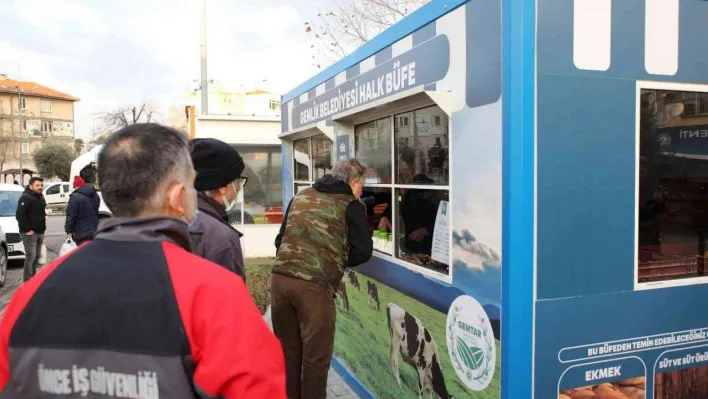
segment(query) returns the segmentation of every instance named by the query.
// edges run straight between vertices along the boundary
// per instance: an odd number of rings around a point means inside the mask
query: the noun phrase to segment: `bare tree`
[[[179,131],[184,132],[187,130],[188,121],[187,118],[185,107],[174,106],[170,107],[169,112],[166,123],[169,126]]]
[[[111,134],[120,129],[136,123],[164,123],[164,117],[150,104],[146,103],[142,103],[136,106],[132,105],[126,106],[119,108],[115,111],[97,114],[94,119],[96,123],[92,133],[93,137],[90,147],[104,143]]]
[[[311,47],[313,64],[318,68],[337,61],[423,5],[430,0],[331,0],[332,4],[329,8],[319,13],[316,19],[305,23],[305,32],[314,36],[317,40]]]
[[[17,117],[13,115],[5,113],[4,109],[0,107],[0,171],[5,170],[5,164],[10,160],[14,158],[15,147],[19,140],[21,124]]]

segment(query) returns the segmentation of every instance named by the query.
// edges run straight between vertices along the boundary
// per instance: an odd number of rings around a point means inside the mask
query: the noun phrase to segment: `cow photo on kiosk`
[[[377,310],[381,311],[380,310],[380,303],[378,291],[376,284],[370,281],[367,281],[367,288],[368,294],[367,303],[369,303],[373,302],[376,306]]]
[[[436,343],[429,331],[417,317],[413,316],[396,304],[389,303],[387,307],[387,314],[390,343],[390,359],[393,375],[400,387],[401,383],[399,364],[399,353],[405,362],[415,368],[419,377],[418,386],[420,399],[427,393],[433,398],[435,394],[440,398],[445,399],[452,398],[447,391],[441,365],[438,358]]]
[[[342,281],[341,279],[339,286],[338,285],[337,295],[341,300],[345,311],[349,311],[349,302],[346,290],[346,286],[343,279]]]
[[[348,274],[349,280],[352,286],[356,288],[357,288],[357,290],[361,291],[360,284],[357,276],[355,272],[351,271]]]

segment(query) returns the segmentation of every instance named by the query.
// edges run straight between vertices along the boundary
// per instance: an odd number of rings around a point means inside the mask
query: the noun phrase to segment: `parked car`
[[[0,251],[0,285],[1,287],[5,280],[8,259],[13,260],[24,260],[25,256],[25,251],[20,234],[18,224],[15,216],[19,199],[25,189],[19,185],[9,184],[0,184],[0,247],[3,251]]]
[[[67,205],[70,193],[71,193],[71,184],[68,182],[58,182],[56,183],[46,183],[43,193],[46,202],[48,207],[64,207]]]

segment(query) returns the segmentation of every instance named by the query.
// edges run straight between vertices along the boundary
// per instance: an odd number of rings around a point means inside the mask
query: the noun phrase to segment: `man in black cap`
[[[239,192],[248,180],[241,175],[245,169],[244,161],[236,149],[224,142],[214,139],[195,139],[190,142],[190,153],[197,175],[195,182],[195,188],[198,192],[198,207],[199,215],[190,232],[193,253],[220,265],[238,274],[245,280],[245,274],[243,256],[240,240],[242,234],[232,227],[229,223],[227,212],[235,206]]]

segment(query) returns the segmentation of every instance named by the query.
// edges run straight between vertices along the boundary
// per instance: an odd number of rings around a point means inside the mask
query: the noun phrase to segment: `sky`
[[[76,107],[76,136],[91,139],[94,115],[145,101],[154,105],[166,116],[170,106],[183,106],[188,92],[195,88],[200,77],[200,0],[105,0],[95,1],[73,0],[0,0],[0,74],[6,74],[11,78],[33,81],[81,98]],[[318,72],[311,61],[313,39],[304,32],[305,21],[312,19],[328,0],[207,0],[208,73],[210,78],[227,85],[253,87],[285,93]]]

